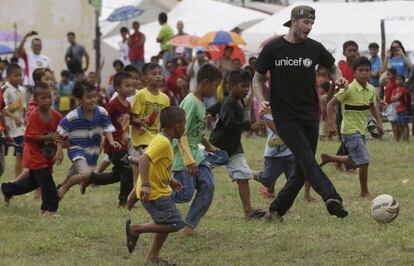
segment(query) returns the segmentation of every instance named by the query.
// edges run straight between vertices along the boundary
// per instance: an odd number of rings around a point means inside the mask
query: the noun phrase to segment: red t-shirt
[[[144,46],[139,44],[144,37],[144,34],[140,32],[136,32],[130,36],[131,43],[129,47],[128,56],[131,61],[142,60],[144,60]]]
[[[392,103],[391,102],[391,97],[393,93],[393,92],[397,87],[395,80],[389,80],[386,85],[384,95],[385,93],[385,102],[388,104]]]
[[[171,96],[170,97],[170,101],[171,103],[175,103],[175,105],[179,105],[179,104],[183,99],[183,93],[182,88],[178,86],[178,79],[182,79],[186,81],[186,76],[179,73],[177,69],[175,72],[171,73],[166,82],[167,95]]]
[[[397,97],[401,95],[401,96],[398,102],[397,101],[396,110],[398,112],[405,112],[407,111],[408,95],[408,90],[404,87],[398,87],[394,89],[392,93],[392,97],[397,96]]]
[[[129,132],[130,118],[131,106],[129,102],[127,102],[127,106],[121,103],[117,96],[107,104],[106,108],[109,115],[111,119],[112,123],[116,130],[116,131],[112,133],[114,140],[118,142],[123,146],[121,148],[115,149],[110,145],[108,140],[105,137],[104,146],[104,153],[112,153],[124,151],[128,151],[128,144]]]
[[[350,83],[354,80],[354,72],[351,66],[349,66],[346,62],[342,62],[338,64],[338,66],[341,71],[344,78]]]
[[[30,169],[35,169],[52,168],[53,164],[52,159],[55,154],[56,150],[56,145],[52,141],[38,142],[31,141],[30,137],[42,135],[45,135],[56,132],[59,123],[62,118],[61,114],[54,110],[50,109],[51,119],[49,122],[45,122],[40,115],[37,110],[32,111],[28,119],[28,123],[25,132],[24,138],[23,161],[22,160],[23,167]]]

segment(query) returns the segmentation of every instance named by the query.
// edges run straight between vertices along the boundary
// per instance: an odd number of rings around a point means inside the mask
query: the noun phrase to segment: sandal
[[[126,222],[126,226],[125,226],[127,241],[127,246],[129,253],[133,253],[134,250],[136,246],[139,235],[136,236],[132,234],[130,229],[131,221],[129,218]]]

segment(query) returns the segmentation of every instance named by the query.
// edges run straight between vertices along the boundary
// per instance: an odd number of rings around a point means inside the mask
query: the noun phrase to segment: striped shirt
[[[93,117],[90,121],[84,117],[84,112],[80,106],[70,112],[60,121],[57,132],[60,136],[69,138],[68,158],[73,162],[78,159],[85,159],[90,166],[96,166],[99,154],[102,137],[103,134],[111,133],[115,131],[110,118],[106,110],[102,107],[98,106],[95,108]]]

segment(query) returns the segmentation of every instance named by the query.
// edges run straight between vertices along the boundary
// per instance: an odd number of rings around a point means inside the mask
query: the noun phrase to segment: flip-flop
[[[139,235],[137,236],[133,235],[130,230],[131,220],[132,219],[128,219],[126,222],[126,228],[125,226],[127,241],[127,246],[129,253],[133,253],[134,250],[136,246]]]

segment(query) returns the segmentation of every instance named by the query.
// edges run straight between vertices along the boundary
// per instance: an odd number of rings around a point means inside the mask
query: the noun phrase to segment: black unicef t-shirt
[[[335,60],[322,44],[314,40],[308,38],[303,42],[295,44],[290,43],[282,36],[267,44],[261,52],[257,60],[256,67],[256,71],[263,75],[270,70],[271,78],[271,88],[270,103],[273,115],[278,119],[319,120],[318,109],[319,104],[316,89],[315,65],[319,65],[329,68],[334,65]]]

